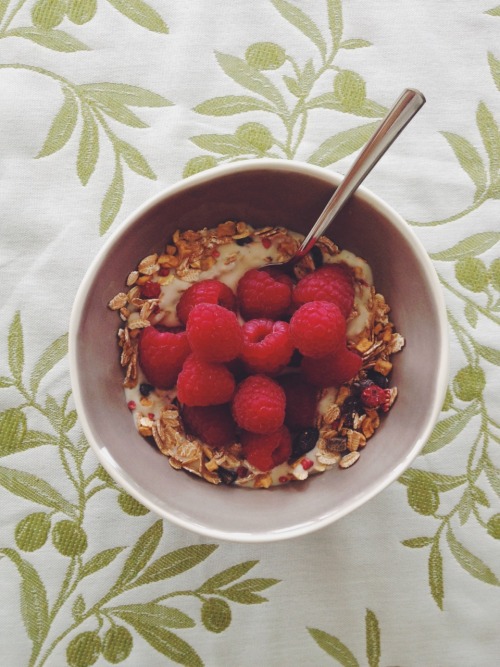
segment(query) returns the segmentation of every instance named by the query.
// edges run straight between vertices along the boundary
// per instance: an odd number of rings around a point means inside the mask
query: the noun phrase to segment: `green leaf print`
[[[194,109],[195,112],[203,115],[218,116],[229,116],[252,111],[263,111],[274,112],[274,107],[262,100],[250,96],[242,95],[229,95],[220,97],[213,98],[199,104]]]
[[[500,60],[498,59],[490,52],[488,55],[488,60],[490,71],[497,89],[500,91]]]
[[[490,173],[494,179],[500,167],[500,130],[493,115],[484,102],[479,103],[476,115],[476,120],[481,136],[484,145],[488,155],[490,163]]]
[[[489,362],[495,365],[500,366],[500,351],[478,343],[474,346],[477,353]]]
[[[82,566],[80,575],[81,579],[85,578],[106,567],[113,562],[118,555],[126,548],[124,547],[116,547],[112,548],[106,549],[96,554]]]
[[[47,374],[51,370],[66,356],[68,349],[68,334],[63,334],[47,347],[36,364],[31,374],[30,385],[32,393],[36,394],[41,381]]]
[[[39,158],[48,156],[62,149],[71,137],[76,126],[78,115],[78,104],[75,95],[70,89],[63,88],[64,97],[64,101],[50,128],[48,135],[42,148],[36,157]]]
[[[491,248],[500,241],[500,232],[480,232],[463,239],[450,248],[446,250],[430,254],[431,259],[439,261],[456,261],[463,258],[476,256],[485,252]]]
[[[321,630],[313,628],[308,628],[308,632],[318,645],[322,649],[344,667],[359,667],[359,663],[346,645],[342,643],[339,639]]]
[[[162,556],[152,563],[132,584],[134,587],[174,577],[196,566],[210,556],[216,548],[214,545],[204,544],[200,544],[181,548]]]
[[[340,47],[343,31],[343,17],[342,0],[327,0],[328,24],[335,52]],[[352,40],[358,42],[363,41],[365,46],[369,44],[363,40]]]
[[[340,48],[349,50],[361,48],[365,48],[373,45],[372,43],[366,40],[358,39],[351,39],[343,41],[340,45]]]
[[[123,105],[137,107],[162,107],[171,106],[172,103],[160,95],[144,88],[127,84],[120,83],[100,82],[102,83],[87,84],[79,86],[79,90],[86,96],[90,97],[99,101],[100,99],[105,100],[113,99],[117,103]]]
[[[5,15],[5,14],[10,2],[10,0],[0,0],[0,22],[2,21]]]
[[[438,540],[434,540],[430,553],[428,564],[428,570],[429,584],[432,596],[440,609],[443,610],[444,589],[443,566],[443,561]]]
[[[259,604],[268,600],[266,598],[256,593],[266,589],[280,582],[279,580],[262,578],[256,578],[254,579],[248,579],[238,583],[228,588],[219,591],[221,595],[232,601],[242,604]]]
[[[20,383],[23,371],[24,361],[24,347],[22,325],[19,312],[17,312],[14,317],[9,329],[8,338],[8,355],[9,367],[14,379]]]
[[[137,622],[143,624],[150,625],[156,627],[162,627],[178,629],[185,628],[191,628],[195,626],[194,620],[189,616],[178,609],[151,602],[152,603],[123,605],[118,607],[108,608],[106,611],[133,625]]]
[[[34,42],[39,45],[58,52],[72,53],[78,51],[89,50],[89,47],[74,37],[62,30],[47,30],[35,27],[22,27],[10,30],[5,36],[15,36],[24,38]]]
[[[485,12],[485,14],[487,14],[493,16],[500,16],[500,6],[498,6],[494,8]]]
[[[461,567],[474,577],[490,585],[500,586],[500,582],[494,573],[488,566],[484,564],[482,560],[467,550],[456,538],[451,528],[449,527],[446,534],[447,541],[451,552]]]
[[[118,153],[124,160],[128,167],[138,174],[152,180],[156,180],[156,176],[146,160],[138,150],[130,144],[122,140],[119,140],[114,143],[116,149]]]
[[[82,185],[86,185],[95,169],[99,154],[99,134],[97,124],[87,104],[82,104],[82,116],[83,122],[77,158],[77,173]]]
[[[0,467],[0,485],[12,493],[28,501],[48,507],[72,517],[75,515],[74,507],[55,489],[46,481],[30,473],[5,467]]]
[[[410,548],[422,548],[428,546],[432,544],[435,538],[429,537],[419,537],[415,538],[412,538],[401,541],[403,545]]]
[[[456,413],[439,421],[435,427],[431,436],[421,452],[421,455],[426,455],[437,451],[443,447],[451,443],[469,422],[474,415],[478,414],[478,407],[476,403],[473,403],[464,410]]]
[[[115,219],[123,201],[124,191],[123,171],[120,160],[117,158],[115,165],[115,172],[113,178],[102,202],[100,218],[101,219],[100,230],[101,235],[107,231]]]
[[[226,569],[210,578],[199,588],[199,593],[214,593],[224,586],[225,586],[242,577],[254,567],[259,562],[254,560],[244,562]]]
[[[316,165],[325,167],[355,152],[365,145],[379,123],[371,123],[360,126],[343,131],[324,141],[316,151],[309,157],[308,161]]]
[[[141,0],[108,0],[109,3],[125,16],[141,26],[153,32],[162,33],[168,33],[168,27],[157,11]]]
[[[129,585],[147,564],[149,562],[158,546],[163,533],[163,528],[162,521],[158,520],[148,528],[138,540],[131,551],[125,562],[121,573],[117,581],[117,586],[125,586]]]
[[[293,25],[305,35],[318,49],[324,61],[326,57],[327,46],[319,28],[309,16],[299,8],[286,0],[270,0],[274,6],[287,21]]]
[[[223,71],[236,82],[255,93],[260,94],[274,104],[278,111],[282,111],[286,110],[286,104],[280,92],[267,76],[238,57],[227,54],[216,52],[216,58]]]
[[[485,166],[479,153],[475,147],[466,139],[454,133],[448,132],[441,132],[453,150],[462,168],[472,180],[476,187],[476,197],[479,197],[486,189],[487,178]]]
[[[379,667],[381,654],[380,635],[380,631],[377,618],[373,611],[367,609],[365,618],[366,636],[366,650],[369,666],[370,667]]]
[[[203,663],[201,659],[194,649],[186,642],[178,636],[165,628],[151,625],[147,622],[144,622],[137,617],[134,617],[128,620],[135,629],[155,650],[177,663],[189,667],[203,667]]]
[[[35,646],[40,645],[43,641],[49,629],[49,619],[47,594],[42,581],[38,573],[32,565],[27,561],[21,558],[15,550],[8,548],[2,548],[0,552],[11,560],[16,566],[19,572],[21,579],[21,612],[26,631],[28,636]]]

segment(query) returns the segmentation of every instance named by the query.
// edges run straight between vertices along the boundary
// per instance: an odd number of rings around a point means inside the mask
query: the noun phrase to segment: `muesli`
[[[226,221],[211,229],[177,231],[162,251],[143,258],[126,279],[126,288],[109,302],[109,308],[118,312],[122,322],[118,332],[125,398],[139,433],[154,442],[173,468],[191,472],[211,483],[262,489],[304,479],[337,466],[344,470],[354,465],[397,397],[397,387],[390,386],[391,358],[405,343],[389,318],[390,309],[383,296],[375,291],[369,264],[323,236],[311,253],[294,267],[294,280],[279,275],[279,269],[255,272],[270,263],[284,261],[293,255],[303,237],[282,227],[253,228],[245,222]],[[291,295],[285,308],[287,289]],[[255,418],[253,411],[266,416]],[[342,343],[331,343],[337,336]]]

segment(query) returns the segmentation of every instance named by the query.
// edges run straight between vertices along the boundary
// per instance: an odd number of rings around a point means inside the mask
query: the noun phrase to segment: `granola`
[[[321,390],[318,402],[316,422],[308,435],[313,445],[305,452],[267,472],[262,472],[245,460],[240,442],[221,448],[212,447],[186,431],[175,389],[161,390],[150,386],[138,363],[138,342],[141,330],[151,326],[175,327],[179,325],[175,307],[181,293],[193,283],[205,278],[217,278],[233,289],[246,270],[273,262],[285,261],[294,254],[303,237],[282,227],[253,228],[245,222],[226,221],[211,229],[177,231],[163,249],[142,259],[125,278],[125,288],[110,300],[108,307],[118,313],[121,323],[118,332],[118,343],[121,350],[120,363],[124,370],[123,384],[128,405],[139,433],[154,442],[161,453],[167,456],[172,467],[190,472],[214,484],[226,484],[255,488],[263,488],[307,479],[310,475],[334,468],[346,469],[355,464],[397,397],[397,387],[389,387],[388,377],[392,369],[392,355],[401,350],[405,342],[390,320],[390,309],[383,296],[373,288],[370,268],[365,261],[338,247],[324,236],[317,245],[322,263],[343,262],[350,267],[354,276],[355,298],[353,310],[347,321],[347,346],[362,357],[362,367],[355,378],[341,386]],[[384,401],[375,407],[366,406],[359,398],[360,393],[375,375],[384,392]],[[309,254],[295,268],[297,279],[315,270],[317,258]]]

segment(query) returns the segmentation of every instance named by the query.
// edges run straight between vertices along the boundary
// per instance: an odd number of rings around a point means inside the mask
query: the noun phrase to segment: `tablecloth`
[[[500,7],[492,0],[315,0],[257,0],[229,2],[218,0],[0,0],[0,218],[1,222],[0,453],[0,662],[7,667],[135,665],[294,665],[492,667],[499,664],[500,646],[500,413],[499,408],[500,240]],[[133,209],[166,186],[212,166],[252,157],[276,157],[306,161],[343,173],[389,106],[406,86],[421,89],[428,103],[371,174],[366,184],[407,218],[436,266],[448,306],[451,354],[448,392],[437,426],[422,453],[401,479],[360,509],[326,529],[289,541],[263,545],[226,543],[203,538],[159,519],[121,491],[99,466],[84,440],[72,400],[67,358],[68,317],[78,285],[96,252]]]

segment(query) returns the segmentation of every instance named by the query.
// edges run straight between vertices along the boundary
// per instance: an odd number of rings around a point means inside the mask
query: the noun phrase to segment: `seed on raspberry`
[[[192,350],[203,360],[213,362],[228,362],[238,357],[243,345],[243,333],[235,313],[217,304],[201,303],[194,306],[189,314],[186,328],[188,340]]]
[[[316,415],[318,391],[317,388],[305,381],[301,374],[297,373],[291,373],[279,377],[278,381],[284,390],[286,397],[285,423],[290,428],[306,429],[314,425]]]
[[[177,393],[179,401],[183,404],[190,406],[200,406],[217,405],[229,402],[233,396],[235,388],[235,381],[233,376],[227,368],[222,364],[206,362],[191,354],[187,358],[178,377],[177,384]]]
[[[175,330],[160,330],[150,325],[141,331],[138,348],[139,358],[139,363],[146,376],[149,383],[161,389],[168,389],[174,386],[182,366],[190,351],[186,332]]]
[[[241,428],[253,433],[266,434],[277,430],[283,425],[285,414],[285,393],[278,383],[263,375],[251,375],[240,383],[235,393],[232,408],[234,419]]]
[[[216,304],[230,310],[236,310],[236,299],[234,294],[230,288],[220,281],[212,279],[206,279],[193,284],[186,291],[182,293],[176,308],[177,316],[182,323],[186,324],[191,310],[194,306],[203,303],[209,303]]]
[[[236,437],[236,426],[232,417],[230,406],[228,403],[223,405],[205,406],[190,406],[184,405],[182,412],[182,416],[185,428],[187,432],[198,437],[206,443],[215,447],[223,447],[232,443]]]
[[[263,270],[251,269],[245,273],[238,283],[237,290],[237,298],[241,314],[245,320],[263,318],[276,320],[285,316],[291,304],[292,290],[292,282],[290,278],[281,273]]]
[[[293,315],[290,322],[290,335],[293,343],[304,356],[318,358],[334,353],[344,343],[346,334],[346,325],[345,320],[340,310],[335,304],[325,301],[311,301],[301,306]]]
[[[326,357],[318,358],[304,357],[301,363],[301,370],[306,380],[315,386],[323,388],[334,386],[338,386],[353,379],[357,374],[361,368],[362,360],[360,356],[346,348],[343,348],[337,352]]]
[[[240,355],[248,371],[252,373],[259,373],[276,374],[289,363],[294,349],[290,336],[288,323],[280,321],[275,322],[267,319],[253,319],[245,323],[242,328],[243,332],[243,347]]]
[[[251,465],[264,472],[268,471],[278,465],[287,461],[291,454],[291,438],[290,431],[283,425],[280,429],[268,434],[259,434],[243,431],[241,435],[241,442],[244,456]]]
[[[354,288],[351,270],[346,266],[342,264],[328,264],[305,276],[299,281],[294,290],[293,295],[293,301],[296,306],[299,306],[310,301],[320,300],[335,303],[340,309],[346,319],[352,310],[354,299]]]
[[[364,388],[360,395],[360,398],[363,405],[368,408],[376,408],[382,405],[386,400],[386,391],[377,385],[373,383],[372,385]]]

